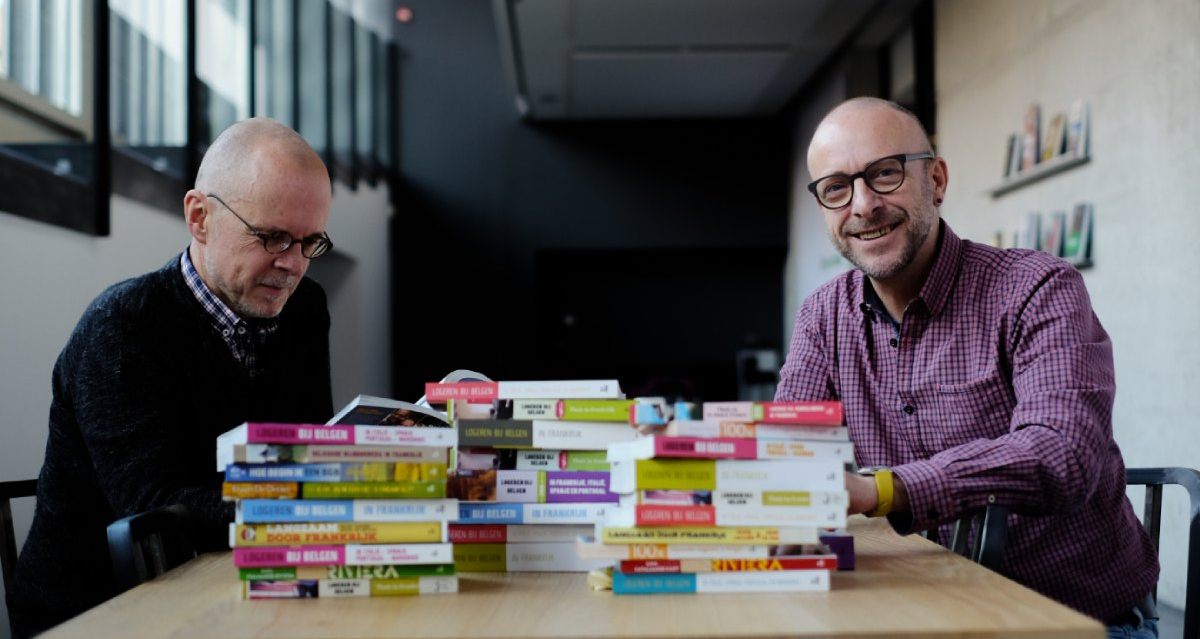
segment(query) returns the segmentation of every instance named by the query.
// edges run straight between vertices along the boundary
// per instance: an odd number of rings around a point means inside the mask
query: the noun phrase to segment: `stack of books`
[[[587,572],[600,564],[580,558],[574,551],[575,539],[592,530],[619,498],[610,490],[606,448],[611,443],[632,440],[637,434],[628,421],[633,401],[624,399],[617,380],[569,380],[429,383],[425,395],[430,402],[448,402],[448,414],[457,431],[456,463],[451,471],[448,495],[460,500],[458,523],[451,526],[456,565],[460,571],[497,572]]]
[[[851,566],[852,548],[844,547],[848,537],[835,533],[845,526],[848,498],[844,481],[845,468],[853,461],[853,448],[843,435],[841,404],[836,402],[727,402],[675,407],[676,420],[668,420],[658,409],[639,416],[640,405],[632,410],[631,420],[654,427],[634,441],[609,445],[610,487],[621,499],[592,537],[578,540],[579,555],[612,560],[611,587],[615,593],[821,591],[830,589],[830,570]],[[779,439],[761,438],[764,433],[789,435]],[[801,436],[806,428],[818,436],[809,440]]]
[[[245,599],[409,595],[457,592],[458,587],[448,523],[458,518],[458,501],[446,497],[448,462],[454,442],[454,429],[404,426],[245,423],[217,437],[217,469],[225,473],[224,496],[237,501],[235,519],[230,531],[230,543]]]

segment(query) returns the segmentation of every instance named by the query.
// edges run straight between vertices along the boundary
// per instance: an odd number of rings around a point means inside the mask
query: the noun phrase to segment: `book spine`
[[[700,504],[694,505],[633,505],[628,522],[609,519],[615,525],[647,527],[660,526],[716,526],[716,513],[713,506]],[[631,509],[622,509],[629,513]]]
[[[637,431],[626,423],[608,422],[567,422],[543,420],[534,420],[532,424],[532,446],[536,448],[575,451],[605,450],[610,444],[632,440],[638,437]]]
[[[783,441],[757,440],[756,455],[758,459],[807,459],[811,460],[822,459],[839,461],[845,464],[854,462],[853,446],[850,442],[814,441]]]
[[[358,482],[339,482],[307,483],[301,484],[301,499],[434,499],[446,497],[446,480],[425,481],[375,482],[364,483]]]
[[[558,400],[548,399],[518,399],[512,401],[512,413],[511,418],[515,420],[557,419],[556,415]]]
[[[285,499],[248,499],[236,503],[235,522],[240,524],[310,522],[402,522],[425,521],[455,521],[458,516],[458,501],[453,499],[429,500],[310,500]]]
[[[555,406],[554,419],[569,421],[588,421],[613,422],[628,424],[631,407],[636,403],[632,400],[559,400]]]
[[[510,542],[504,545],[507,572],[586,572],[590,570],[611,566],[611,560],[587,560],[576,555],[574,542]]]
[[[618,493],[631,493],[637,490],[655,489],[664,490],[712,490],[716,488],[717,481],[716,462],[710,459],[638,459],[636,460],[611,460],[610,489]]]
[[[299,496],[299,484],[294,482],[265,482],[235,483],[223,482],[222,487],[222,495],[225,500],[248,499],[293,499]]]
[[[234,564],[239,567],[269,567],[330,565],[440,564],[452,559],[452,543],[418,543],[414,544],[351,544],[343,546],[320,545],[304,546],[249,548],[241,547],[233,549]]]
[[[617,503],[619,496],[609,490],[609,473],[594,471],[544,471],[542,475],[545,483],[545,503]]]
[[[456,574],[455,565],[451,563],[437,564],[386,565],[372,566],[347,566],[343,565],[284,567],[238,568],[239,580],[290,580],[299,579],[303,580],[326,579],[395,579],[418,576],[450,576]]]
[[[458,590],[458,576],[415,576],[392,579],[366,580],[362,579],[331,579],[267,581],[248,581],[243,583],[243,598],[248,600],[271,599],[286,599],[359,596],[368,597],[403,596],[454,593]]]
[[[533,433],[533,422],[529,420],[509,420],[482,419],[478,420],[463,421],[458,423],[458,447],[515,448],[534,448]]]
[[[425,390],[426,401],[436,403],[441,403],[451,400],[484,401],[490,401],[498,398],[498,384],[494,382],[437,382],[425,384]]]
[[[701,407],[701,416],[704,421],[726,421],[787,424],[841,425],[844,419],[841,401],[818,401],[816,402],[705,402]]]
[[[640,543],[663,544],[712,544],[723,545],[746,544],[752,545],[769,544],[814,544],[819,541],[816,527],[717,527],[695,526],[657,527],[652,528],[618,527],[604,525],[599,527],[599,539],[601,544],[627,544]]]
[[[549,470],[572,471],[609,471],[610,466],[606,458],[606,452],[602,450],[573,450],[569,451],[555,450],[516,450],[515,470]]]
[[[595,536],[582,536],[576,540],[576,553],[583,558],[592,559],[604,559],[609,561],[655,559],[762,559],[770,557],[772,545],[725,545],[645,544],[608,545],[597,542]]]
[[[550,398],[573,399],[623,399],[618,380],[572,380],[550,381],[497,381],[497,399],[545,399]]]
[[[446,447],[405,446],[319,445],[240,444],[233,446],[228,463],[254,463],[263,464],[306,463],[362,462],[440,462],[445,465],[448,456]]]
[[[321,523],[261,524],[242,525],[232,524],[231,547],[241,547],[300,545],[332,545],[357,543],[444,543],[450,540],[446,521],[437,522],[341,523]]]
[[[603,521],[607,515],[608,504],[513,504],[466,502],[460,502],[458,522],[468,524],[513,524],[532,523],[545,524],[549,523],[562,524],[593,524]]]
[[[613,573],[613,593],[619,594],[700,593],[769,592],[791,592],[828,591],[830,587],[829,570],[799,570],[788,571],[748,573],[743,572],[723,573],[700,573],[665,575],[626,574],[618,572]]]
[[[642,560],[623,560],[618,563],[617,571],[628,574],[664,574],[726,572],[774,572],[788,570],[810,570],[819,569],[828,570],[837,568],[837,555],[812,555],[813,556],[778,557],[763,559],[722,559]]]
[[[358,462],[336,463],[232,464],[226,468],[226,482],[286,481],[305,482],[363,482],[445,480],[446,474],[446,462]]]
[[[719,460],[715,463],[716,479],[714,489],[723,490],[781,490],[841,491],[845,489],[844,476],[844,464],[840,460],[828,461],[824,460],[802,461],[780,460],[767,463],[756,461],[730,460]]]

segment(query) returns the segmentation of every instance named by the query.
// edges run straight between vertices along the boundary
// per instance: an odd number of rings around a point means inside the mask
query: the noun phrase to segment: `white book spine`
[[[592,534],[595,526],[591,524],[513,524],[506,527],[506,538],[508,543],[561,542],[568,542],[572,544],[579,536]]]
[[[575,551],[575,544],[571,542],[551,542],[513,543],[505,544],[506,556],[506,567],[509,572],[583,572],[612,565],[610,560],[590,560],[579,557]]]
[[[353,522],[396,522],[441,520],[448,521],[457,521],[459,514],[458,499],[417,500],[407,499],[381,499],[379,500],[352,500]]]
[[[718,490],[764,490],[773,489],[827,491],[845,490],[844,465],[841,461],[773,461],[766,463],[759,460],[716,460],[716,486]]]
[[[830,591],[830,570],[817,569],[812,570],[745,572],[696,573],[696,593],[772,592]]]
[[[812,441],[803,441],[757,440],[757,451],[758,459],[804,459],[815,460],[822,459],[839,461],[843,463],[850,463],[854,461],[852,444],[848,442]]]
[[[618,380],[573,380],[551,381],[497,381],[497,396],[502,399],[621,399],[622,395]]]
[[[638,436],[637,431],[628,425],[617,422],[571,422],[536,420],[532,422],[533,434],[533,446],[544,449],[571,450],[605,450],[610,444],[633,440]]]
[[[345,546],[345,565],[427,564],[453,563],[453,544],[449,543],[433,544],[354,544]]]
[[[560,503],[539,503],[537,504],[521,504],[523,518],[522,521],[528,523],[594,524],[605,520],[610,504],[602,503],[582,503],[578,504]]]

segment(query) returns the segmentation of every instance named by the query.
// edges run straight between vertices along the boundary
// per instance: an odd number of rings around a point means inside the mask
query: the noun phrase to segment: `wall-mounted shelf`
[[[1030,169],[1019,173],[1007,179],[999,185],[991,188],[989,192],[993,198],[998,198],[1010,192],[1024,187],[1046,178],[1086,163],[1090,161],[1090,155],[1085,153],[1078,155],[1062,155],[1045,162],[1037,164]]]

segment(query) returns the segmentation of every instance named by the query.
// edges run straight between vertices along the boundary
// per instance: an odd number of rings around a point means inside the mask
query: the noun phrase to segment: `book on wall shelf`
[[[1090,203],[1078,203],[1073,210],[1065,231],[1062,256],[1065,260],[1078,267],[1091,266],[1091,259],[1093,224],[1093,210]]]
[[[1066,219],[1066,213],[1062,211],[1047,213],[1043,226],[1044,230],[1040,239],[1040,249],[1044,252],[1060,258],[1063,254]]]
[[[1068,116],[1066,126],[1064,155],[1079,157],[1087,156],[1088,151],[1089,127],[1089,112],[1088,103],[1078,99],[1072,106]]]
[[[1038,212],[1030,212],[1020,220],[1015,234],[1013,246],[1016,248],[1039,250],[1041,243],[1041,214]]]
[[[1031,104],[1026,112],[1022,134],[1021,147],[1022,152],[1021,156],[1020,171],[1027,172],[1038,163],[1040,155],[1040,128],[1041,112],[1039,104]]]
[[[1040,161],[1044,163],[1052,160],[1061,154],[1065,143],[1066,127],[1066,113],[1058,112],[1053,115],[1046,129],[1044,139],[1042,144]]]

